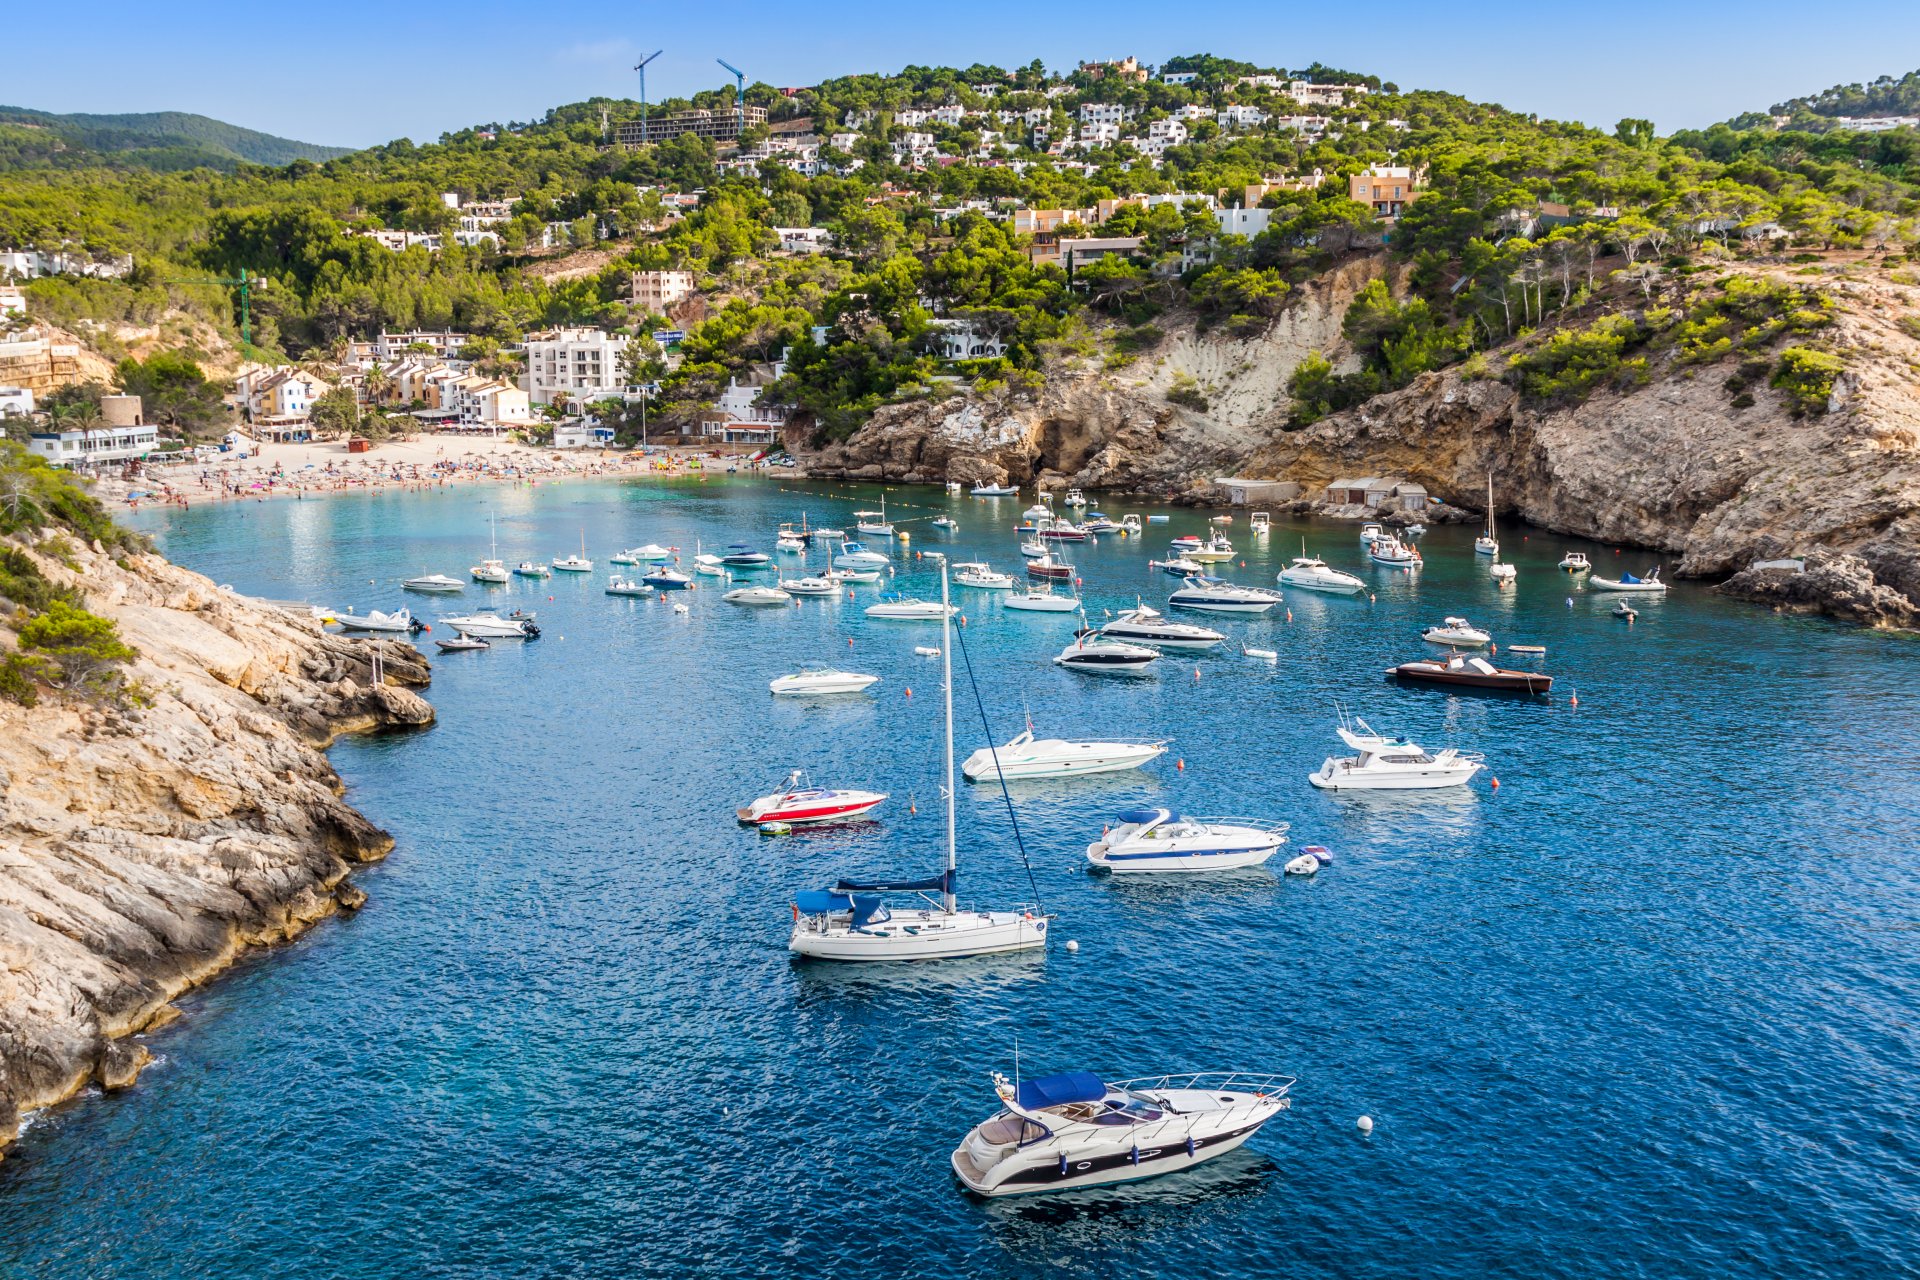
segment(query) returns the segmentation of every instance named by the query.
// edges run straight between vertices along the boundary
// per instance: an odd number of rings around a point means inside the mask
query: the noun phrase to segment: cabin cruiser
[[[1060,581],[1070,580],[1074,574],[1074,567],[1067,562],[1055,560],[1050,553],[1028,561],[1026,565],[1026,572],[1029,578]]]
[[[970,781],[1072,777],[1138,768],[1165,753],[1166,741],[1074,741],[1059,739],[1036,739],[1030,722],[1027,729],[1003,746],[981,748],[968,757],[961,766],[962,774]]]
[[[736,811],[737,818],[742,824],[763,825],[777,823],[797,825],[842,821],[861,817],[885,801],[887,794],[858,790],[837,790],[808,787],[804,770],[793,770],[775,792],[757,799]]]
[[[734,589],[726,592],[722,598],[726,602],[739,605],[756,606],[776,606],[790,603],[793,598],[789,593],[779,587],[769,586],[748,586]]]
[[[404,590],[422,593],[433,594],[456,593],[464,590],[464,583],[460,580],[442,574],[430,574],[404,580],[402,584]]]
[[[1140,808],[1120,813],[1114,825],[1086,850],[1092,867],[1117,873],[1158,873],[1240,869],[1265,863],[1286,843],[1287,823],[1255,819],[1189,818],[1166,808]]]
[[[971,490],[971,496],[978,498],[995,498],[1016,496],[1019,490],[1015,487],[1001,485],[987,484],[974,486]]]
[[[1234,546],[1223,534],[1216,532],[1206,545],[1190,549],[1185,553],[1188,559],[1205,563],[1212,563],[1231,560],[1235,554]]]
[[[1618,580],[1597,576],[1589,576],[1587,583],[1589,588],[1602,591],[1636,593],[1665,593],[1668,589],[1668,584],[1660,580],[1660,567],[1656,568],[1643,579],[1625,571]]]
[[[1454,653],[1443,659],[1423,659],[1400,664],[1387,670],[1388,677],[1400,680],[1546,695],[1551,690],[1553,678],[1547,674],[1497,668],[1481,657]]]
[[[657,566],[641,577],[641,581],[661,591],[690,589],[693,580],[688,576],[668,566]]]
[[[470,569],[470,575],[476,581],[484,584],[499,585],[507,583],[511,577],[502,560],[490,558],[482,561]]]
[[[1376,734],[1364,720],[1356,719],[1351,727],[1343,722],[1336,730],[1341,739],[1358,754],[1350,757],[1328,757],[1318,771],[1307,776],[1312,786],[1328,790],[1411,790],[1447,788],[1466,784],[1485,766],[1481,755],[1448,748],[1431,754],[1409,739]]]
[[[1369,545],[1385,535],[1383,528],[1379,523],[1369,522],[1362,525],[1359,535],[1359,539],[1362,544]]]
[[[880,676],[842,671],[822,666],[809,666],[797,672],[775,678],[768,686],[774,695],[806,696],[862,692],[881,680]]]
[[[884,599],[864,610],[867,617],[884,620],[939,620],[957,612],[957,606],[909,598]]]
[[[1136,513],[1127,513],[1122,515],[1120,522],[1120,530],[1123,534],[1131,536],[1139,536],[1142,532],[1142,524],[1140,516]]]
[[[570,553],[564,556],[554,558],[550,564],[556,572],[579,573],[588,573],[593,571],[593,562],[581,555]]]
[[[371,609],[367,615],[357,615],[351,612],[335,614],[333,618],[344,631],[386,634],[417,634],[425,629],[425,624],[414,618],[409,609],[403,607],[390,613]]]
[[[514,575],[535,578],[546,578],[551,576],[552,570],[545,565],[534,562],[521,562],[513,571]]]
[[[1016,532],[1026,532],[1036,530],[1041,521],[1050,520],[1055,516],[1048,497],[1044,494],[1039,495],[1042,500],[1022,512],[1021,524],[1016,527]]]
[[[1016,584],[1012,575],[995,572],[987,562],[962,562],[952,565],[954,582],[960,586],[991,590],[1012,590]]]
[[[1085,508],[1089,503],[1080,488],[1069,488],[1063,504],[1067,507]]]
[[[971,1130],[950,1157],[954,1172],[968,1191],[990,1198],[1124,1183],[1188,1169],[1239,1148],[1273,1117],[1289,1109],[1292,1076],[1219,1072],[1172,1075],[1107,1083],[1091,1072],[1075,1072],[1012,1082],[997,1073],[993,1077],[1001,1109]]]
[[[1161,656],[1158,650],[1112,640],[1106,640],[1095,635],[1081,638],[1058,654],[1053,662],[1064,667],[1099,674],[1128,673],[1140,672]]]
[[[1151,645],[1162,648],[1209,649],[1224,641],[1225,636],[1217,631],[1195,625],[1168,621],[1161,613],[1139,602],[1134,609],[1123,612],[1097,630],[1102,637]]]
[[[1492,642],[1492,635],[1483,629],[1472,626],[1465,618],[1449,616],[1440,624],[1430,625],[1422,629],[1422,636],[1430,642],[1454,646],[1475,647],[1486,646]]]
[[[837,568],[887,568],[891,563],[891,558],[882,553],[869,550],[861,543],[856,541],[843,542],[840,553],[833,558],[832,565]]]
[[[783,535],[776,539],[776,552],[784,554],[804,554],[807,548],[807,544],[797,537]]]
[[[1187,578],[1182,586],[1170,595],[1169,604],[1174,607],[1203,612],[1261,614],[1268,612],[1284,598],[1278,593],[1259,588],[1238,585],[1216,578],[1195,575]]]
[[[1368,553],[1373,562],[1393,567],[1411,568],[1420,566],[1421,558],[1419,552],[1393,535],[1383,534],[1370,544]]]
[[[1264,511],[1256,511],[1250,515],[1250,535],[1259,538],[1268,536],[1271,531],[1271,518],[1269,513]]]
[[[725,554],[720,557],[720,563],[730,568],[757,569],[767,566],[772,558],[765,553],[754,551],[747,544],[736,543],[729,545]]]
[[[781,579],[777,585],[791,596],[808,596],[812,597],[836,595],[843,589],[841,577],[831,571],[823,575],[809,575],[794,579]]]
[[[1029,586],[1024,590],[1014,590],[1002,598],[1002,606],[1006,609],[1028,612],[1063,613],[1076,612],[1080,607],[1079,601],[1071,594],[1061,595],[1053,593],[1051,582],[1039,582]]]
[[[536,639],[541,634],[538,627],[531,618],[504,617],[490,610],[482,610],[468,616],[443,618],[441,623],[454,629],[462,635],[485,639]]]
[[[615,575],[610,580],[605,590],[605,594],[613,596],[642,597],[653,595],[653,588],[644,582]]]
[[[1590,572],[1592,566],[1588,558],[1583,552],[1568,552],[1558,563],[1559,569],[1572,573]]]
[[[1292,560],[1291,564],[1277,575],[1277,581],[1284,586],[1331,593],[1350,594],[1364,589],[1364,582],[1356,576],[1332,568],[1319,558],[1306,555],[1303,548],[1303,555]]]
[[[649,543],[629,550],[625,554],[632,557],[632,563],[664,563],[672,558],[673,553],[671,548]]]
[[[1198,562],[1185,557],[1178,557],[1164,561],[1149,560],[1149,566],[1175,576],[1186,577],[1205,574],[1205,566]]]

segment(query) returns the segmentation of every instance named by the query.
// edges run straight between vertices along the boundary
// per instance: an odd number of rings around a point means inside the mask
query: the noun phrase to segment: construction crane
[[[744,131],[744,74],[723,59],[716,58],[716,61],[736,78],[736,119],[737,131],[736,136]]]
[[[240,294],[241,310],[241,334],[243,347],[251,348],[250,309],[250,292],[252,284],[260,280],[260,276],[243,267],[238,278],[219,278],[192,280],[165,280],[164,284],[237,286]]]
[[[641,129],[640,136],[642,142],[646,142],[647,106],[647,97],[645,81],[645,67],[661,54],[662,50],[658,50],[644,58],[633,68],[639,74],[639,92]]]

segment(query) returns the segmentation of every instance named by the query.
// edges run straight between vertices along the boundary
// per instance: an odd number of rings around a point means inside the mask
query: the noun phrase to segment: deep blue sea
[[[358,875],[371,903],[189,995],[136,1090],[44,1113],[0,1165],[0,1274],[8,1277],[779,1276],[1794,1277],[1920,1274],[1920,765],[1920,641],[1755,611],[1683,582],[1628,627],[1554,568],[1564,549],[1585,549],[1604,572],[1654,558],[1505,527],[1518,590],[1495,591],[1464,527],[1434,529],[1418,576],[1366,566],[1352,524],[1282,525],[1229,572],[1265,585],[1301,542],[1373,583],[1374,600],[1290,593],[1291,616],[1198,619],[1280,659],[1250,662],[1235,649],[1163,660],[1147,679],[1097,679],[1053,667],[1073,619],[1012,613],[965,591],[967,651],[998,741],[1030,714],[1043,734],[1171,736],[1170,755],[1142,772],[1016,787],[1012,795],[1057,943],[1049,954],[874,970],[795,965],[785,952],[790,894],[842,874],[931,874],[940,855],[938,662],[912,654],[938,626],[868,621],[861,598],[761,611],[726,605],[712,587],[680,597],[691,609],[605,597],[606,556],[622,545],[770,544],[782,519],[849,525],[879,490],[718,477],[707,482],[577,482],[241,504],[137,516],[168,555],[242,591],[362,610],[408,604],[430,619],[485,599],[537,608],[546,638],[435,659],[436,727],[336,745],[351,801],[398,838],[393,856]],[[1295,1105],[1241,1151],[1188,1173],[1119,1190],[982,1204],[959,1192],[947,1153],[995,1104],[988,1073],[1016,1066],[1026,1073],[1087,1068],[1114,1077],[1225,1067],[1296,1074]],[[1120,883],[1083,874],[1083,848],[1114,811],[1141,802],[1291,821],[1293,843],[1328,845],[1336,863],[1309,881],[1269,871]],[[1485,753],[1500,787],[1401,797],[1328,796],[1305,779],[1335,747],[1336,703],[1389,731]],[[1426,650],[1415,627],[1462,613],[1509,643],[1545,644],[1553,698],[1517,700],[1394,688],[1383,669]],[[911,532],[897,586],[937,594],[923,547],[1019,567],[1012,522],[1027,504],[889,489],[887,510]],[[770,839],[736,826],[731,811],[792,769],[893,794],[873,825]],[[1000,906],[1032,897],[998,788],[961,787],[962,897]],[[1173,587],[1144,563],[1206,514],[1180,510],[1144,538],[1072,548],[1094,614]],[[401,595],[401,577],[464,570],[486,552],[491,512],[508,562],[587,547],[601,571],[436,599]],[[883,674],[871,695],[812,702],[771,698],[767,680],[814,659]],[[961,675],[959,754],[986,738]],[[963,528],[947,539],[924,522],[949,505]]]

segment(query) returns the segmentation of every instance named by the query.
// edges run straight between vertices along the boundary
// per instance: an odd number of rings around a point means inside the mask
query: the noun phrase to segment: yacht
[[[490,557],[470,568],[470,574],[473,579],[484,584],[501,585],[509,581],[510,576],[503,562],[498,558],[497,533],[494,518],[490,513],[490,528],[491,544]]]
[[[547,578],[552,576],[552,571],[548,566],[534,562],[522,562],[512,571],[515,575],[524,577],[537,578]]]
[[[793,597],[783,589],[771,586],[748,586],[734,589],[726,592],[722,597],[724,601],[738,605],[759,606],[775,606],[784,605],[792,601]]]
[[[442,625],[449,626],[462,635],[485,639],[536,639],[541,633],[533,620],[502,616],[490,610],[480,610],[471,615],[440,619]]]
[[[440,574],[430,574],[404,580],[402,585],[405,590],[421,593],[432,594],[454,593],[463,591],[465,585],[461,580]]]
[[[943,566],[941,580],[944,741],[945,858],[942,873],[922,880],[838,881],[832,888],[801,892],[795,896],[789,949],[798,955],[825,960],[872,962],[953,958],[1045,948],[1050,920],[1037,906],[1003,911],[961,910],[957,896],[956,785],[954,767],[950,600],[947,575]],[[888,904],[883,893],[914,894],[915,902]]]
[[[954,583],[960,586],[988,590],[1012,590],[1015,586],[1015,580],[1011,575],[995,572],[986,562],[960,562],[952,565]]]
[[[806,543],[797,537],[781,536],[776,539],[776,551],[783,554],[804,554],[807,548]]]
[[[754,551],[746,543],[729,544],[726,554],[720,556],[720,563],[730,568],[741,569],[756,569],[766,567],[771,561],[771,557],[765,553]]]
[[[388,634],[413,635],[425,630],[425,624],[414,618],[409,609],[403,607],[391,612],[371,610],[365,615],[358,615],[350,612],[334,614],[334,619],[343,631]]]
[[[1589,576],[1587,583],[1589,588],[1600,591],[1620,593],[1644,593],[1659,594],[1668,591],[1668,584],[1660,580],[1660,567],[1656,568],[1644,578],[1624,572],[1618,580],[1597,576]]]
[[[1166,808],[1142,808],[1119,813],[1116,825],[1105,831],[1100,839],[1088,847],[1087,856],[1092,868],[1119,873],[1188,872],[1237,869],[1264,864],[1286,843],[1287,823],[1255,819],[1189,818]]]
[[[1028,561],[1026,565],[1026,573],[1029,578],[1054,581],[1068,581],[1074,577],[1074,567],[1067,562],[1055,560],[1050,553]]]
[[[1216,532],[1206,545],[1188,550],[1185,558],[1204,563],[1214,563],[1231,560],[1235,554],[1234,546],[1223,534]]]
[[[782,579],[777,583],[781,589],[794,596],[824,597],[838,594],[843,590],[842,579],[830,571],[821,575],[809,575],[794,579]]]
[[[866,608],[865,613],[868,617],[883,620],[944,620],[957,611],[957,606],[909,598],[892,598],[883,600]]]
[[[1225,640],[1224,634],[1200,626],[1170,621],[1151,607],[1138,603],[1135,608],[1122,613],[1098,629],[1098,634],[1106,638],[1151,645],[1156,647],[1203,650],[1212,648]]]
[[[1486,630],[1473,626],[1465,618],[1449,616],[1440,624],[1430,625],[1422,629],[1422,636],[1430,642],[1453,646],[1474,648],[1492,644],[1492,636]]]
[[[1330,757],[1307,780],[1317,788],[1329,790],[1416,790],[1448,788],[1466,784],[1484,767],[1483,757],[1449,748],[1431,754],[1409,739],[1376,734],[1365,721],[1356,719],[1351,728],[1344,722],[1335,730],[1344,742],[1358,754],[1350,757]]]
[[[887,521],[884,508],[886,499],[882,496],[879,511],[855,511],[856,532],[881,537],[892,537],[895,532],[894,526]]]
[[[1060,595],[1053,592],[1051,583],[1041,582],[1030,585],[1023,590],[1015,589],[1002,598],[1002,606],[1006,609],[1027,612],[1062,613],[1074,613],[1080,608],[1079,602],[1072,594]]]
[[[971,781],[1073,777],[1138,768],[1165,753],[1165,740],[1074,741],[1059,739],[1036,739],[1030,722],[1024,731],[1002,747],[982,747],[967,758],[960,767],[964,777]]]
[[[691,578],[675,569],[661,564],[642,576],[641,581],[659,591],[680,590],[688,589],[692,584]]]
[[[1155,649],[1101,638],[1096,635],[1079,638],[1055,657],[1054,663],[1067,668],[1098,674],[1123,674],[1141,672],[1162,655]]]
[[[971,490],[971,496],[978,498],[995,498],[1016,496],[1019,490],[1015,487],[993,484],[975,485]]]
[[[1036,530],[1041,540],[1083,542],[1088,541],[1088,534],[1084,529],[1069,520],[1061,519],[1051,519],[1038,522]]]
[[[1188,577],[1205,574],[1206,567],[1198,562],[1184,557],[1178,557],[1168,560],[1148,560],[1149,568],[1154,568],[1177,577]]]
[[[1278,582],[1284,586],[1330,593],[1349,594],[1363,590],[1364,582],[1356,576],[1332,568],[1319,558],[1308,555],[1303,540],[1301,556],[1293,559],[1289,566],[1277,575]]]
[[[1087,506],[1088,502],[1081,489],[1077,488],[1070,488],[1063,501],[1064,506],[1074,508],[1083,508]]]
[[[632,597],[645,597],[653,594],[653,588],[643,581],[631,579],[615,574],[609,581],[604,593],[611,596]]]
[[[1283,599],[1278,593],[1259,588],[1243,586],[1218,579],[1196,575],[1187,578],[1182,586],[1170,595],[1169,602],[1172,607],[1205,612],[1257,614],[1265,614]]]
[[[1369,545],[1368,555],[1375,563],[1397,568],[1413,568],[1420,566],[1421,558],[1419,552],[1393,535],[1384,534]]]
[[[841,552],[833,558],[832,565],[837,568],[885,568],[891,565],[891,559],[882,553],[869,550],[861,543],[856,541],[847,541],[842,544]]]
[[[1543,695],[1551,692],[1553,677],[1544,673],[1498,668],[1477,655],[1466,655],[1455,652],[1444,658],[1413,660],[1387,669],[1387,676],[1402,682],[1426,683]]]
[[[888,799],[886,794],[860,790],[839,790],[815,788],[808,785],[804,771],[794,769],[775,792],[757,799],[736,811],[737,818],[742,824],[763,825],[782,823],[791,825],[814,824],[851,820],[861,817]]]
[[[881,680],[880,676],[842,671],[822,666],[813,666],[773,679],[768,686],[774,695],[806,696],[862,692]]]
[[[1276,1074],[1213,1072],[1169,1075],[1108,1083],[1092,1072],[1074,1072],[1011,1082],[997,1072],[993,1078],[1000,1106],[993,1115],[971,1129],[949,1158],[954,1171],[967,1190],[987,1198],[1060,1191],[1130,1182],[1186,1170],[1239,1148],[1273,1118],[1289,1108],[1294,1078]]]
[[[1569,552],[1559,561],[1558,566],[1561,570],[1573,573],[1589,572],[1592,567],[1588,558],[1584,553],[1576,552]]]
[[[1490,471],[1488,477],[1488,496],[1486,512],[1486,525],[1483,533],[1475,539],[1474,550],[1476,555],[1489,555],[1498,558],[1499,546],[1496,536],[1494,512],[1493,477]]]

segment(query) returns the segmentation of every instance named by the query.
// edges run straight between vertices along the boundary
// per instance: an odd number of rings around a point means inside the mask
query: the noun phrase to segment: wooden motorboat
[[[1386,676],[1400,680],[1537,694],[1550,692],[1554,678],[1543,673],[1497,668],[1481,657],[1455,653],[1440,659],[1421,659],[1400,664],[1387,670]]]

